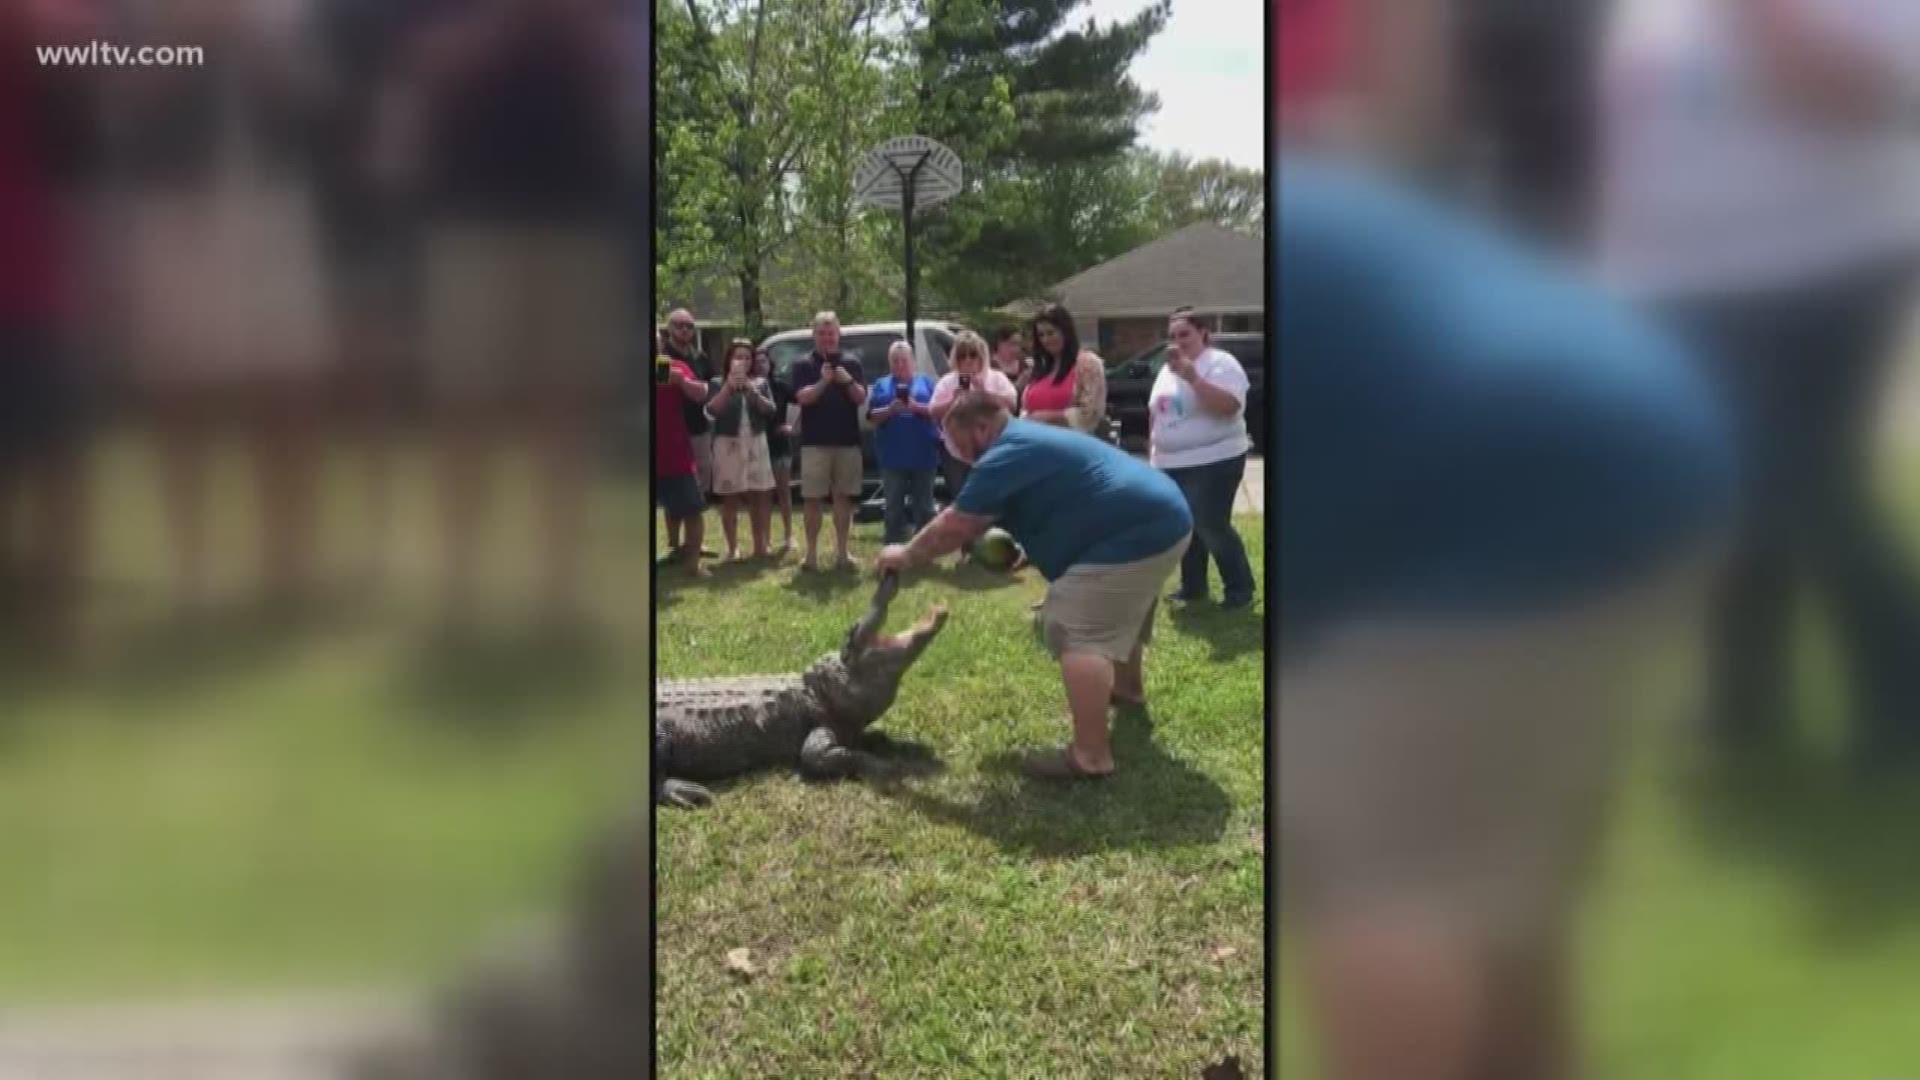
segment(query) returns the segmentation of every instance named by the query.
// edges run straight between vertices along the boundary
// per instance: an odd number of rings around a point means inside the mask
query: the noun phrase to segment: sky
[[[1264,168],[1264,0],[1174,0],[1169,23],[1134,62],[1131,74],[1138,85],[1161,96],[1161,107],[1142,124],[1142,143],[1155,150],[1182,152],[1197,158],[1221,158],[1245,168]],[[1150,0],[1092,0],[1069,16],[1070,25],[1080,25],[1090,13],[1102,25],[1132,17],[1149,6]]]

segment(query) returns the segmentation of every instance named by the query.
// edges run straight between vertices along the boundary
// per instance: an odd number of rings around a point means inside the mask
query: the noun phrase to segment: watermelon
[[[996,527],[988,529],[973,545],[972,553],[975,560],[984,566],[996,570],[1008,570],[1018,562],[1022,554],[1018,545],[1010,534],[1004,530]]]

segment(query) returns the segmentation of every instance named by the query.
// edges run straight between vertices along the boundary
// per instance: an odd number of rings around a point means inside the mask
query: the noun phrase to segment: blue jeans
[[[884,499],[884,537],[887,544],[905,543],[934,518],[933,485],[935,472],[933,468],[917,469],[882,469],[882,480]]]
[[[1244,543],[1231,522],[1233,504],[1245,472],[1246,454],[1203,466],[1166,470],[1185,495],[1194,521],[1193,538],[1181,562],[1179,596],[1189,599],[1203,599],[1208,595],[1207,574],[1209,556],[1220,567],[1225,604],[1251,603],[1256,586]]]
[[[1896,353],[1913,272],[1901,265],[1869,268],[1835,280],[1807,282],[1790,291],[1677,304],[1662,312],[1716,374],[1743,437],[1744,511],[1709,620],[1710,719],[1717,733],[1733,742],[1778,739],[1789,725],[1798,600],[1808,590],[1825,601],[1855,714],[1856,751],[1866,756],[1920,749],[1920,677],[1911,673],[1920,638],[1920,582],[1893,520],[1876,497],[1871,469],[1873,421]]]

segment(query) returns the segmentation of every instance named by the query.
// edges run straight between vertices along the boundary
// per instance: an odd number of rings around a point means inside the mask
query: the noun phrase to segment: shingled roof
[[[1079,319],[1134,316],[1162,316],[1174,306],[1189,304],[1204,313],[1258,311],[1266,308],[1264,247],[1259,239],[1204,221],[1189,225],[1056,284],[1047,291]],[[1009,305],[1006,311],[1032,311],[1032,303]]]

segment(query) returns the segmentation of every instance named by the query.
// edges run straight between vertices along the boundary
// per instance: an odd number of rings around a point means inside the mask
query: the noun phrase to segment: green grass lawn
[[[1641,1080],[1789,1080],[1920,1077],[1920,843],[1920,777],[1863,786],[1850,781],[1842,760],[1842,698],[1820,622],[1810,617],[1798,691],[1803,727],[1796,750],[1764,760],[1712,761],[1671,707],[1643,710],[1604,865],[1583,926],[1585,1020],[1594,1076]],[[1277,990],[1281,1076],[1316,1076],[1296,958],[1281,927],[1282,975]],[[1920,520],[1920,471],[1909,464],[1889,477],[1890,494],[1909,529]]]
[[[1647,731],[1619,813],[1608,862],[1584,925],[1586,1033],[1596,1076],[1669,1080],[1801,1080],[1808,1077],[1895,1078],[1920,1075],[1920,989],[1920,867],[1912,831],[1920,816],[1920,791],[1911,783],[1858,791],[1847,783],[1836,760],[1818,751],[1801,759],[1715,770],[1676,732]],[[1281,952],[1289,961],[1279,989],[1282,1076],[1315,1077],[1298,973],[1284,933]]]
[[[1035,574],[1010,577],[979,570],[910,574],[889,616],[889,630],[900,629],[938,601],[952,609],[948,626],[911,673],[881,729],[931,748],[945,770],[890,786],[806,784],[789,774],[768,774],[725,786],[707,811],[662,813],[657,826],[658,1024],[664,1076],[680,1077],[1188,1077],[1231,1053],[1255,1076],[1262,1070],[1264,818],[1261,627],[1255,615],[1162,612],[1147,670],[1152,723],[1121,719],[1114,734],[1120,775],[1101,784],[1046,791],[1008,774],[1005,754],[1066,741],[1066,716],[1058,677],[1033,634],[1028,604],[1041,593]],[[795,670],[838,645],[873,593],[871,573],[804,575],[786,567],[727,567],[700,584],[675,571],[663,577],[657,645],[663,677]],[[748,948],[756,973],[730,971],[726,954]],[[874,529],[860,529],[856,554],[878,550]],[[1247,518],[1241,529],[1257,545],[1260,519]]]
[[[422,461],[405,461],[386,581],[342,594],[313,620],[284,626],[239,610],[186,629],[166,618],[166,560],[151,465],[137,441],[117,439],[99,454],[98,655],[86,670],[66,672],[15,662],[0,664],[0,997],[7,1004],[143,999],[178,994],[254,997],[284,990],[413,988],[436,978],[509,921],[554,904],[586,833],[616,806],[640,797],[647,742],[646,493],[608,483],[598,504],[591,572],[600,630],[592,640],[562,649],[516,626],[515,607],[530,597],[524,478],[504,485],[500,540],[489,553],[490,629],[458,648],[435,643],[431,604],[436,547]],[[253,561],[245,475],[225,475],[218,549],[226,586],[242,586]],[[342,580],[369,543],[346,472],[331,474],[324,551]]]
[[[165,571],[152,466],[135,443],[118,439],[101,454],[101,659],[87,673],[0,663],[0,1003],[124,1000],[186,993],[254,997],[318,986],[412,988],[432,981],[508,921],[554,904],[579,845],[611,810],[639,796],[647,686],[646,530],[654,526],[644,491],[608,482],[598,502],[591,575],[602,632],[586,651],[558,652],[510,624],[530,543],[522,490],[510,484],[489,580],[501,629],[464,651],[436,647],[431,630],[432,511],[418,459],[406,464],[387,581],[292,629],[237,614],[188,634],[163,619]],[[818,789],[777,773],[730,785],[711,810],[662,819],[662,1048],[680,1076],[1186,1076],[1228,1052],[1258,1066],[1262,830],[1257,627],[1229,620],[1164,618],[1150,677],[1155,731],[1123,726],[1116,737],[1126,776],[1077,792],[1031,792],[996,769],[996,755],[1065,738],[1059,691],[1027,624],[1032,581],[938,574],[911,580],[889,622],[895,630],[941,599],[955,614],[883,727],[932,747],[948,770],[890,792],[855,784]],[[1646,715],[1585,936],[1595,1075],[1640,1080],[1786,1080],[1920,1076],[1920,861],[1913,840],[1920,784],[1852,791],[1833,760],[1838,694],[1815,648],[1808,660],[1809,754],[1713,774],[1666,713]],[[791,566],[701,586],[676,581],[662,601],[662,670],[691,676],[798,666],[841,641],[872,580],[797,579]],[[324,540],[330,562],[349,565],[368,539],[343,471],[334,471]],[[1296,980],[1278,989],[1282,1076],[1313,1076]],[[236,578],[249,564],[243,477],[229,476],[218,546]],[[1920,473],[1898,478],[1907,521],[1920,520]],[[723,963],[728,949],[750,948],[759,974],[742,980]]]

